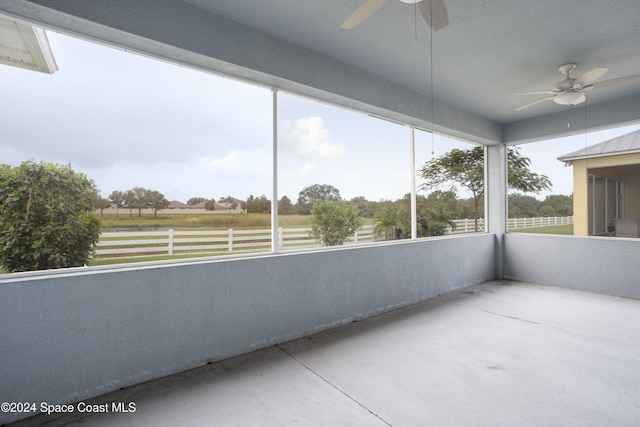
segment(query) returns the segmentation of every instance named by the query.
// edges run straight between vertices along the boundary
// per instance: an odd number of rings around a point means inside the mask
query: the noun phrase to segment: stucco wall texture
[[[31,273],[7,275],[0,279],[0,401],[47,402],[52,404],[69,403],[307,335],[417,302],[491,279],[495,274],[495,237],[491,233],[467,236],[432,239],[300,253],[103,269],[83,268],[36,274]],[[0,414],[0,424],[18,419],[21,414]]]

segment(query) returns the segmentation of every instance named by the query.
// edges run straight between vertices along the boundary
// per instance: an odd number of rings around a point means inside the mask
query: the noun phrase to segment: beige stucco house
[[[562,156],[557,159],[573,166],[574,234],[582,236],[597,235],[627,237],[638,237],[638,223],[640,219],[640,131],[636,131]]]

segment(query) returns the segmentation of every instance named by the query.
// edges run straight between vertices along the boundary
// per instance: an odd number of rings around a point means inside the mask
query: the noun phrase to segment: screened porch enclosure
[[[640,165],[626,165],[613,167],[588,169],[587,193],[588,203],[588,235],[597,236],[637,237],[637,225],[640,218]]]
[[[623,200],[623,193],[624,183],[617,180],[590,174],[588,183],[589,205],[588,219],[589,223],[589,235],[612,235],[615,231],[615,220],[621,217],[624,211]]]

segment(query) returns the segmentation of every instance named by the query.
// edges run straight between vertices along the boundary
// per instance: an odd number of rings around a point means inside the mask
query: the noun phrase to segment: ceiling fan
[[[448,17],[448,12],[444,0],[398,0],[404,3],[411,4],[417,4],[422,16],[433,31],[437,31],[447,26],[449,22]],[[390,0],[368,0],[354,12],[342,23],[341,28],[346,29],[351,29],[370,17],[387,3]]]
[[[596,68],[583,74],[579,77],[575,78],[571,77],[570,73],[576,68],[576,64],[565,64],[559,68],[559,71],[565,74],[566,78],[555,85],[551,90],[521,93],[517,95],[526,95],[547,94],[552,96],[544,98],[518,108],[515,111],[519,111],[545,101],[552,100],[557,104],[569,106],[578,105],[586,101],[586,97],[585,92],[595,88],[599,89],[609,87],[617,86],[631,83],[640,82],[640,75],[607,80],[595,83],[594,82],[605,74],[610,68]]]

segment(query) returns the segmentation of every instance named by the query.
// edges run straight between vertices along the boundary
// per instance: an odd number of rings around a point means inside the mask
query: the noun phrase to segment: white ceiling
[[[517,96],[521,92],[548,90],[565,77],[556,69],[566,63],[577,63],[573,78],[598,66],[611,68],[600,81],[640,74],[640,0],[446,0],[450,25],[432,35],[413,4],[391,0],[371,17],[351,30],[340,29],[341,23],[366,0],[114,0],[110,2],[65,0],[2,0],[0,9],[28,20],[194,66],[339,103],[410,124],[428,128],[431,119],[437,131],[481,143],[516,142],[546,138],[580,131],[586,126],[595,129],[640,122],[640,79],[616,89],[594,89],[588,93],[586,105],[567,107],[548,101],[521,111],[515,109],[547,95]]]
[[[503,0],[446,0],[450,21],[449,26],[433,34],[433,93],[437,97],[498,122],[505,123],[568,109],[550,101],[518,112],[514,109],[546,96],[516,96],[522,92],[547,90],[565,77],[556,69],[567,62],[577,64],[573,77],[597,67],[609,67],[609,71],[601,80],[640,74],[640,2],[636,0],[547,0],[525,1]],[[430,93],[430,66],[431,34],[419,11],[416,18],[414,5],[392,0],[369,19],[351,30],[340,29],[340,24],[365,0],[184,0],[189,3],[217,13],[274,35],[325,53],[390,80]],[[593,90],[588,95],[589,102],[597,103],[628,94],[640,94],[640,80],[620,90]]]

